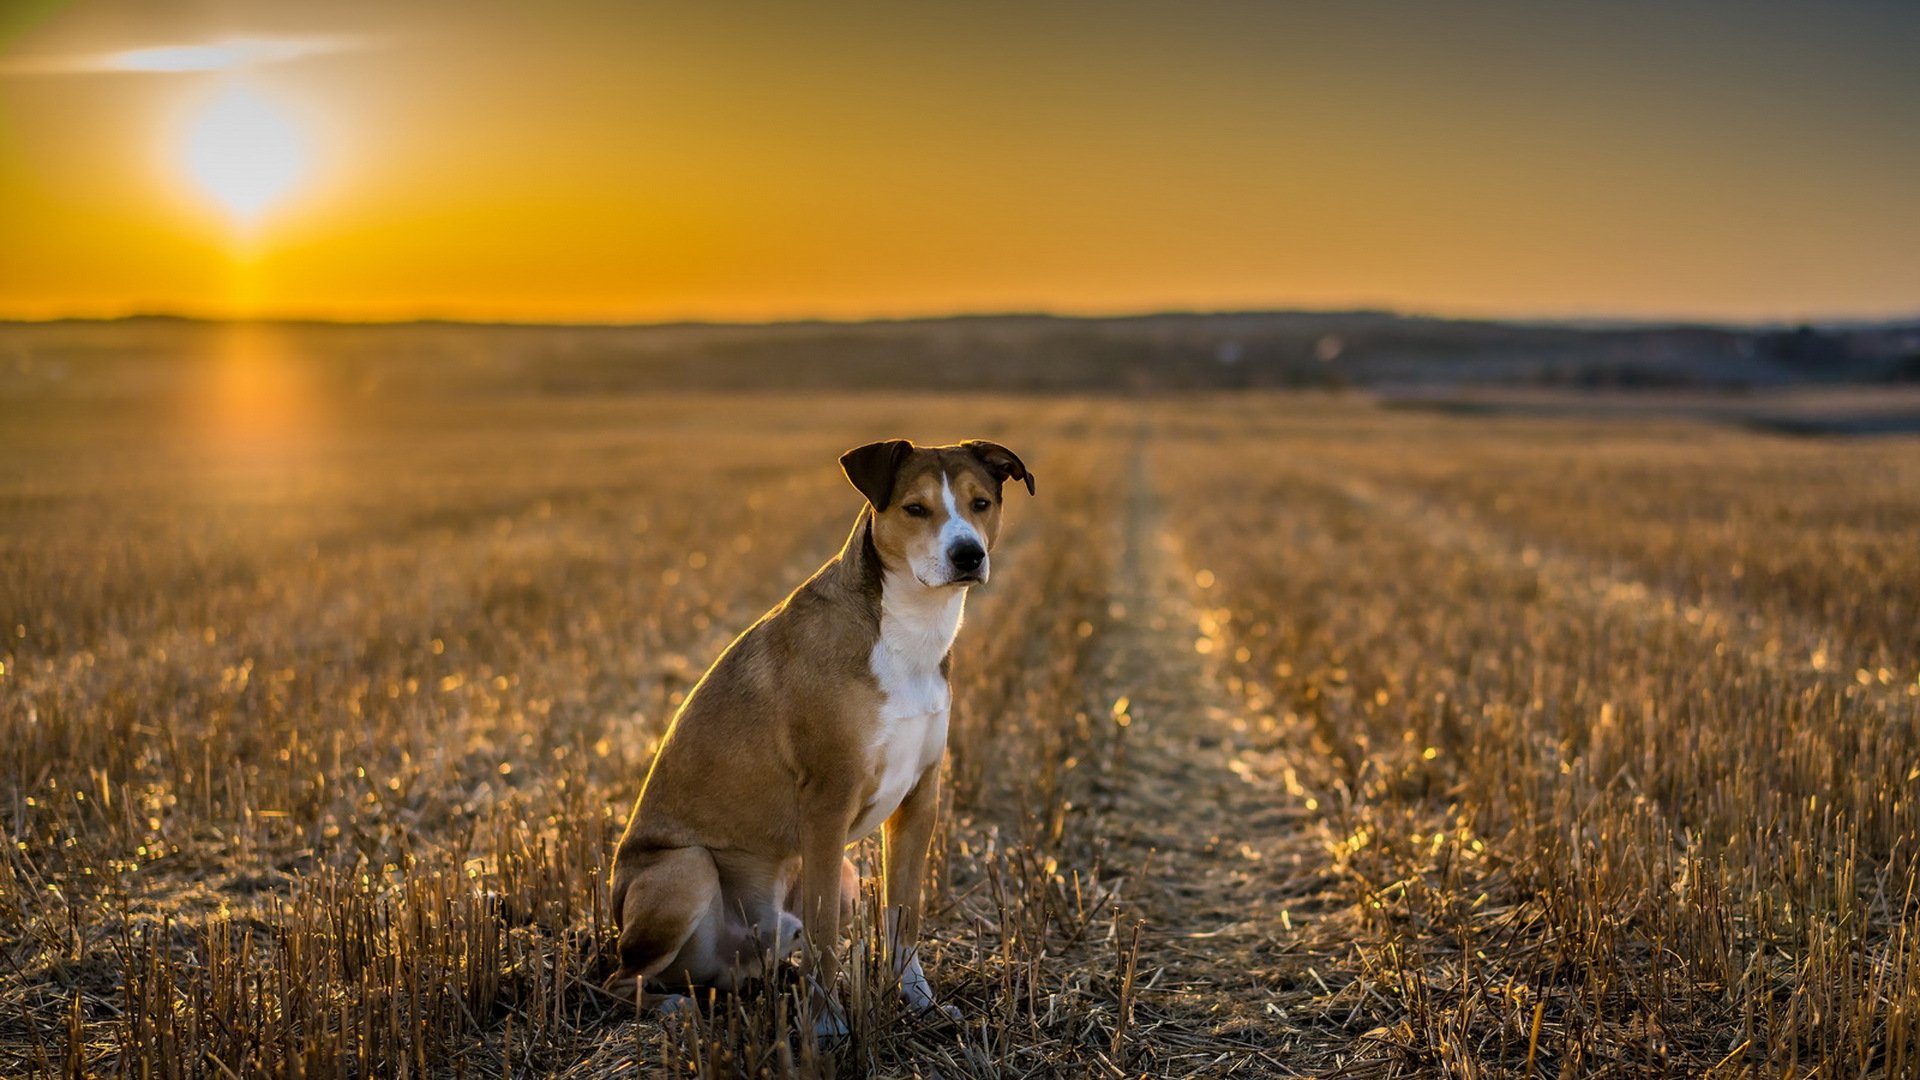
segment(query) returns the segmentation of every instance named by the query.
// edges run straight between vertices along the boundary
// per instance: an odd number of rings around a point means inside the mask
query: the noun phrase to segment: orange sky
[[[1448,314],[1770,317],[1907,315],[1920,310],[1920,5],[1893,0],[1539,3],[659,4],[620,2],[10,0],[0,7],[0,318],[163,311],[388,319],[419,316],[575,321],[934,314],[954,311],[1379,306]],[[187,145],[214,101],[237,88],[284,120],[302,160],[283,191],[247,226],[196,184]],[[131,71],[127,50],[240,42],[241,61],[213,71]]]

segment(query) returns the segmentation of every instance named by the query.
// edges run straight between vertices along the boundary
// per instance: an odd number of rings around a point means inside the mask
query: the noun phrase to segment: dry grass
[[[1337,399],[1254,397],[1147,404],[1056,399],[480,398],[403,409],[250,389],[281,410],[268,425],[232,409],[182,418],[77,404],[0,423],[0,810],[13,837],[0,871],[0,1075],[207,1076],[1050,1075],[1907,1076],[1919,1071],[1920,665],[1920,444],[1797,442],[1694,427],[1412,417]],[[596,990],[611,964],[604,884],[612,843],[672,705],[722,643],[833,550],[857,499],[831,465],[845,445],[897,431],[930,440],[981,434],[1015,445],[1039,474],[1040,498],[1015,501],[1002,572],[971,605],[958,656],[948,806],[935,850],[928,970],[967,1022],[923,1026],[897,1014],[869,930],[855,930],[848,986],[855,1038],[822,1052],[791,1036],[798,1003],[789,984],[713,1001],[694,1023],[640,1021]]]
[[[1913,934],[1920,849],[1920,727],[1913,535],[1920,485],[1888,483],[1920,466],[1920,447],[1907,443],[1815,445],[1689,429],[1632,430],[1437,421],[1217,408],[1204,414],[1213,433],[1161,458],[1186,544],[1207,575],[1204,649],[1218,655],[1255,721],[1251,751],[1281,761],[1321,831],[1324,858],[1345,878],[1347,901],[1315,931],[1335,952],[1328,993],[1309,1007],[1322,1018],[1352,1005],[1348,1028],[1364,1025],[1349,1071],[1369,1074],[1907,1076],[1920,1069],[1920,950]]]

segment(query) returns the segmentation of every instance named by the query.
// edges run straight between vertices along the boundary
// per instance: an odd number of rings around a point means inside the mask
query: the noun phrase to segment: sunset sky
[[[1509,3],[679,3],[468,0],[5,0],[0,3],[0,317],[177,313],[581,321],[895,316],[970,311],[1114,312],[1173,309],[1378,306],[1446,314],[1771,319],[1920,313],[1920,3],[1892,0]]]

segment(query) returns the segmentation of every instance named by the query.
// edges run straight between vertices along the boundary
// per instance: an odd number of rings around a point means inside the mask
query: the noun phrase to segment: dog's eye
[[[908,516],[918,518],[928,517],[929,511],[924,505],[918,503],[909,503],[901,507]]]
[[[973,500],[972,505],[973,510],[977,512],[984,512],[991,508],[992,503],[987,498],[981,497]]]

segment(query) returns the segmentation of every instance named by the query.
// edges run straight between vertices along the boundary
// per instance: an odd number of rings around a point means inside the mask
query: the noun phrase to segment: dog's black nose
[[[978,570],[985,560],[986,552],[978,543],[971,541],[961,541],[951,547],[948,554],[951,564],[958,572],[970,574]]]

